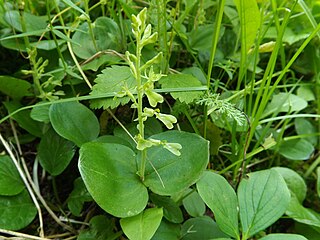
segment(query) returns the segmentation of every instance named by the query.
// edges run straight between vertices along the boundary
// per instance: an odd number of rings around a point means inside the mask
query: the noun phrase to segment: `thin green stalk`
[[[211,77],[214,60],[214,59],[216,52],[221,26],[222,19],[224,10],[225,0],[219,0],[218,3],[218,10],[216,15],[214,31],[211,48],[210,58],[208,67],[207,80],[207,91],[209,91],[211,82]],[[207,122],[208,116],[207,111],[208,113],[208,108],[205,104],[204,109],[204,122],[203,137],[206,138],[207,132]],[[215,90],[216,92],[217,88],[217,86]],[[218,86],[218,85],[219,84],[215,85]]]
[[[89,32],[91,39],[93,43],[93,45],[96,51],[98,51],[97,43],[96,42],[93,31],[92,24],[89,13],[89,0],[85,0],[84,3],[85,1],[84,8],[85,6],[85,11],[88,17],[87,19]]]
[[[163,54],[163,59],[161,67],[162,72],[167,75],[169,67],[168,60],[169,62],[168,55],[167,37],[166,22],[166,0],[162,0],[160,1],[156,1],[157,11],[158,24],[159,42],[160,50]]]
[[[304,175],[304,179],[308,178],[309,176],[320,163],[320,156],[318,156],[316,160],[313,162],[312,163],[307,170]]]
[[[53,30],[53,27],[50,14],[49,1],[46,1],[47,15],[48,15],[49,25],[51,32],[56,48],[56,49],[61,60],[63,65],[64,70],[66,71],[67,69],[67,65],[65,61],[64,57],[62,53],[59,45],[55,34]],[[57,5],[56,4],[55,2],[56,8],[57,9],[59,9]]]

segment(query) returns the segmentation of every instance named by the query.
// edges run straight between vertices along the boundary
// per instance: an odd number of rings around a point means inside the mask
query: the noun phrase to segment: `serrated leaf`
[[[290,193],[284,180],[280,174],[273,169],[255,172],[250,174],[248,179],[243,179],[240,183],[238,190],[238,197],[240,214],[240,218],[242,226],[243,235],[247,238],[264,229],[271,225],[283,215],[289,205],[290,199]]]
[[[91,196],[87,190],[82,179],[80,177],[74,180],[74,187],[68,198],[67,202],[69,210],[71,211],[73,215],[78,216],[80,216],[83,206],[84,203],[93,200]]]
[[[147,209],[138,215],[133,217],[125,218],[121,219],[120,222],[123,231],[127,237],[131,240],[150,240],[155,233],[161,222],[162,216],[163,216],[163,212],[162,208],[150,208],[152,209]]]
[[[135,153],[129,148],[119,144],[95,142],[90,142],[82,145],[80,149],[79,168],[82,178],[89,192],[100,207],[109,213],[117,217],[128,217],[136,215],[143,211],[147,204],[148,198],[148,191],[137,174],[136,157]]]
[[[212,172],[207,171],[203,175],[196,185],[197,185],[198,192],[202,199],[213,212],[215,216],[216,221],[221,230],[225,233],[235,238],[239,238],[238,219],[238,205],[237,198],[236,194],[234,190],[226,180],[220,175]]]
[[[174,88],[181,89],[181,92],[173,92],[169,94],[175,99],[180,101],[181,102],[190,103],[201,96],[202,92],[201,91],[189,92],[183,91],[184,88],[189,87],[197,87],[202,86],[201,82],[196,78],[192,75],[188,74],[172,74],[161,78],[159,82],[160,83],[162,88]]]
[[[75,145],[71,142],[61,137],[53,129],[49,129],[44,135],[41,140],[38,149],[38,155],[39,161],[42,167],[53,176],[56,176],[62,173],[69,164],[73,157],[75,152]]]
[[[129,67],[113,65],[112,67],[109,67],[103,70],[101,75],[100,73],[95,80],[95,84],[92,90],[91,95],[99,95],[107,93],[113,93],[115,94],[122,91],[124,86],[125,88],[132,89],[135,87],[136,83],[134,78]],[[125,97],[112,98],[108,98],[93,100],[91,102],[91,108],[103,108],[105,109],[110,108],[115,108],[121,104],[123,105],[129,102],[130,98],[125,96]]]
[[[9,156],[0,156],[0,195],[5,195],[7,196],[16,195],[23,191],[25,187],[23,181],[22,181],[18,172],[14,164]]]
[[[92,111],[82,104],[77,102],[67,102],[63,103],[56,103],[50,106],[49,113],[50,120],[53,127],[56,132],[61,136],[73,142],[78,146],[96,139],[98,135],[100,130],[100,126],[98,120]]]
[[[27,226],[32,222],[36,215],[37,211],[31,199],[27,190],[23,190],[22,192],[17,195],[11,196],[0,196],[0,228],[8,230],[19,230]]]

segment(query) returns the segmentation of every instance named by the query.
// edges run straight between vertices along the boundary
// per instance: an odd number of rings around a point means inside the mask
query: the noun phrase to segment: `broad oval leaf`
[[[0,92],[4,93],[4,94],[9,96],[14,99],[20,100],[22,97],[31,95],[31,91],[30,93],[29,90],[32,86],[30,83],[24,80],[23,80],[8,76],[0,76]]]
[[[280,145],[278,151],[281,155],[291,160],[308,160],[313,152],[314,152],[314,148],[312,144],[308,141],[305,139],[289,139],[291,140],[283,141]]]
[[[270,234],[266,236],[261,238],[260,240],[281,240],[279,239],[288,240],[306,240],[308,239],[304,237],[304,236],[296,234]]]
[[[99,133],[100,129],[98,120],[92,111],[82,104],[77,102],[66,102],[64,103],[56,103],[52,105],[49,110],[49,115],[51,123],[56,132],[61,136],[73,142],[78,146],[96,139]]]
[[[304,180],[298,173],[291,169],[282,167],[275,167],[271,169],[276,169],[274,170],[278,171],[285,181],[290,191],[292,191],[297,197],[300,203],[302,203],[304,200],[306,196],[307,191],[307,187],[305,182]]]
[[[158,207],[164,208],[163,209],[163,214],[165,218],[169,221],[173,223],[182,223],[183,221],[183,214],[178,204],[175,202],[169,197],[156,195],[157,194],[150,194],[150,200]]]
[[[296,194],[292,194],[290,203],[286,211],[286,215],[298,222],[311,226],[315,227],[320,228],[320,213],[317,212],[312,209],[304,207],[299,201],[295,195]]]
[[[42,33],[46,31],[47,23],[46,24],[47,16],[38,16],[31,14],[27,12],[23,12],[23,20],[25,25],[26,31],[27,32],[34,32],[34,35],[39,36],[41,36]],[[23,28],[21,22],[21,17],[19,11],[13,10],[9,10],[11,11],[6,11],[3,17],[4,17],[5,21],[12,27],[21,32],[23,32]],[[43,32],[38,32],[36,33],[37,30],[43,30]]]
[[[146,207],[148,199],[148,193],[146,188],[142,183],[137,175],[136,158],[135,153],[128,147],[118,144],[95,142],[90,142],[81,146],[80,150],[79,169],[84,182],[89,192],[100,207],[104,209],[107,212],[117,217],[129,217],[139,214]]]
[[[71,142],[59,136],[53,129],[49,129],[44,135],[41,140],[38,149],[38,155],[39,161],[42,167],[53,176],[57,176],[63,172],[69,164],[73,157],[75,152],[75,145]]]
[[[97,215],[93,217],[90,220],[89,225],[90,223],[89,229],[83,230],[78,234],[77,240],[103,240],[116,239],[109,236],[114,236],[114,232],[115,224],[113,220],[104,215]]]
[[[189,219],[182,225],[181,230],[182,240],[201,240],[208,239],[225,238],[228,236],[220,230],[218,226],[210,217],[206,216],[201,216],[203,217],[191,218]]]
[[[18,172],[14,164],[9,156],[0,156],[0,195],[4,195],[9,196],[18,194],[23,191],[25,187],[23,181],[22,181]]]
[[[105,51],[109,49],[112,49],[116,51],[121,51],[121,45],[122,41],[121,37],[122,35],[120,30],[116,22],[111,19],[107,17],[98,17],[92,26],[93,33],[94,39],[92,39],[92,35],[90,33],[90,29],[87,22],[83,23],[79,28],[80,31],[75,32],[72,38],[73,42],[77,43],[79,44],[73,44],[73,49],[76,55],[82,59],[86,59],[90,58],[95,54],[100,51]]]
[[[163,219],[160,224],[156,232],[152,238],[152,240],[175,240],[180,239],[180,225],[171,223]]]
[[[19,230],[27,226],[32,222],[36,215],[37,211],[26,189],[21,192],[17,195],[13,196],[0,196],[0,228],[8,230]]]
[[[209,160],[209,142],[198,135],[192,133],[175,131],[169,131],[151,136],[152,139],[164,140],[170,143],[179,143],[182,147],[180,156],[175,155],[161,146],[156,147],[152,147],[147,150],[147,160],[144,184],[148,187],[155,193],[161,195],[170,195],[183,190],[195,183],[200,177],[206,168]]]
[[[237,238],[239,237],[238,218],[238,205],[236,193],[229,183],[220,175],[212,172],[206,171],[203,175],[201,179],[196,183],[199,194],[204,201],[207,205],[213,212],[215,216],[216,221],[221,230],[230,236]]]
[[[204,202],[200,196],[195,190],[194,192],[193,192],[183,199],[183,205],[188,214],[193,217],[199,217],[204,215],[206,210],[206,207]]]
[[[286,112],[293,112],[300,111],[308,106],[308,102],[294,94],[281,92],[282,93],[274,94],[271,101],[266,108],[263,114],[262,118],[263,118],[273,113]]]
[[[296,118],[294,121],[296,131],[298,135],[309,134],[311,135],[305,138],[305,139],[315,146],[317,144],[318,140],[318,136],[315,135],[316,132],[317,134],[317,130],[315,126],[308,120],[304,118]]]
[[[163,214],[163,212],[162,208],[150,208],[152,209],[147,209],[139,214],[139,215],[127,218],[124,218],[120,220],[120,224],[125,235],[131,240],[150,240],[155,233],[159,226],[160,225]]]
[[[238,197],[241,222],[244,236],[248,238],[258,232],[268,227],[282,216],[288,207],[290,200],[290,193],[284,180],[280,174],[273,169],[256,172],[249,174],[249,178],[241,180],[238,190]]]
[[[92,201],[93,200],[91,196],[87,190],[81,177],[80,177],[74,180],[74,186],[72,191],[69,196],[67,200],[68,207],[72,214],[76,216],[80,217],[81,212],[83,207],[83,204],[86,202]]]

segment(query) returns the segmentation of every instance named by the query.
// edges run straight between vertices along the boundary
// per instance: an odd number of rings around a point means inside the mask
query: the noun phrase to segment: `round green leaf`
[[[152,238],[152,240],[175,240],[180,239],[180,225],[171,223],[165,220],[162,220],[161,223],[156,232]]]
[[[124,218],[120,220],[120,224],[125,235],[131,240],[150,240],[155,233],[159,226],[160,225],[163,214],[162,208],[150,208],[152,209],[147,209],[139,214],[139,215],[127,218]]]
[[[228,236],[222,232],[219,228],[218,226],[210,217],[206,216],[201,216],[203,217],[192,218],[186,221],[182,226],[181,231],[181,235],[183,236],[182,240],[201,240],[208,239],[223,238]]]
[[[69,164],[73,157],[75,152],[74,145],[73,143],[59,136],[53,129],[49,129],[44,135],[41,140],[39,146],[38,151],[38,155],[39,161],[42,167],[53,176],[56,176],[62,173]]]
[[[49,115],[51,123],[56,132],[63,137],[73,142],[78,146],[96,139],[99,133],[100,129],[99,123],[96,117],[93,112],[83,105],[77,102],[67,102],[63,103],[58,103],[51,105],[49,111]]]
[[[183,215],[181,210],[178,204],[175,202],[169,197],[156,195],[157,194],[150,194],[150,198],[153,203],[158,207],[162,207],[164,216],[167,220],[173,223],[182,223],[183,221]]]
[[[8,196],[15,195],[21,192],[25,187],[23,181],[22,181],[18,172],[14,164],[9,156],[0,156],[0,195],[4,195]]]
[[[0,228],[8,230],[19,230],[27,226],[32,222],[36,215],[37,211],[26,189],[19,194],[14,196],[0,196]]]
[[[304,139],[293,139],[291,140],[283,141],[280,146],[278,152],[283,156],[291,160],[305,160],[309,159],[314,150],[314,148],[312,144],[306,140]]]
[[[73,42],[79,43],[77,44],[73,44],[73,49],[76,55],[82,59],[86,59],[91,57],[99,51],[104,51],[108,49],[112,49],[116,51],[121,50],[121,45],[122,41],[121,37],[122,35],[120,30],[116,22],[109,18],[105,17],[100,17],[96,19],[96,20],[92,26],[93,26],[94,43],[90,33],[89,27],[87,22],[83,23],[78,29],[82,31],[76,31],[72,38]]]
[[[134,152],[128,147],[118,144],[94,142],[83,144],[80,149],[79,170],[87,189],[99,206],[112,215],[119,217],[130,217],[138,214],[144,209],[147,204],[148,198],[148,194],[147,190],[136,173],[137,172],[136,163],[136,157]]]
[[[203,175],[201,179],[197,182],[197,186],[198,192],[202,199],[213,212],[215,216],[216,221],[222,231],[231,236],[235,238],[239,238],[238,219],[238,204],[236,194],[234,190],[224,177],[218,174],[212,172],[207,171]]]
[[[195,190],[194,192],[193,192],[185,198],[183,200],[183,205],[186,210],[190,216],[194,217],[198,217],[203,216],[206,210],[206,207],[203,201],[199,195]]]
[[[280,173],[280,174],[284,179],[288,187],[296,196],[300,203],[302,203],[304,200],[306,196],[307,191],[307,187],[305,182],[303,178],[296,172],[288,168],[280,167],[275,167],[271,169],[274,169]]]
[[[147,151],[147,160],[151,162],[146,164],[145,180],[144,183],[155,193],[162,195],[171,195],[177,192],[181,191],[195,183],[200,177],[206,168],[209,158],[209,142],[198,135],[191,133],[175,131],[169,131],[151,136],[150,138],[165,141],[169,143],[179,143],[182,147],[180,156],[175,155],[161,146],[149,148]]]
[[[309,135],[316,133],[317,131],[316,127],[308,120],[303,118],[296,118],[294,122],[295,124],[295,128],[297,132],[297,134],[301,135],[304,134],[311,134]],[[305,138],[308,141],[313,145],[316,145],[318,141],[318,136],[314,135],[313,136],[309,136]]]
[[[81,212],[83,208],[84,203],[87,202],[91,201],[93,200],[91,196],[87,190],[81,177],[80,177],[74,180],[74,187],[67,200],[68,207],[72,214],[76,216],[80,217]]]
[[[20,100],[22,97],[26,96],[31,95],[31,91],[30,93],[29,90],[32,86],[30,83],[25,80],[23,80],[8,76],[0,76],[0,92],[14,99]]]
[[[271,169],[272,170],[266,170],[255,172],[250,174],[248,179],[243,179],[240,183],[238,190],[238,197],[240,214],[240,218],[242,226],[243,235],[247,238],[264,229],[271,225],[283,215],[289,205],[290,199],[290,192],[282,176],[275,170]]]

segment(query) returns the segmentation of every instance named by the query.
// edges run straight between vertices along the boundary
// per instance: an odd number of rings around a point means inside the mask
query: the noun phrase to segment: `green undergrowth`
[[[16,236],[22,239],[181,240],[246,239],[277,240],[318,240],[320,236],[320,123],[319,85],[320,81],[320,1],[250,0],[114,1],[65,0],[45,1],[1,0],[0,5],[0,201],[0,236]]]

